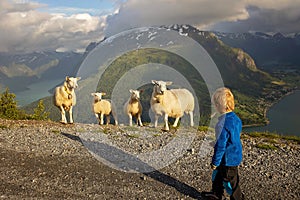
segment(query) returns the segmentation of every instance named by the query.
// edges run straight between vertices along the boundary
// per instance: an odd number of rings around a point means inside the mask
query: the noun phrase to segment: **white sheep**
[[[152,83],[154,86],[150,102],[151,108],[155,115],[155,121],[154,126],[157,127],[157,124],[159,115],[164,115],[165,131],[169,131],[168,121],[168,117],[176,118],[174,123],[172,127],[176,127],[180,118],[182,117],[184,113],[188,113],[190,116],[190,125],[192,126],[194,125],[193,118],[194,102],[194,98],[191,92],[186,89],[175,89],[167,90],[167,86],[172,84],[172,82],[156,81],[152,79]]]
[[[55,88],[53,102],[54,100],[54,105],[58,107],[61,113],[61,123],[66,124],[67,122],[66,115],[66,111],[70,112],[69,113],[69,123],[73,123],[72,109],[76,104],[76,98],[75,91],[74,91],[78,86],[77,81],[80,80],[80,77],[74,78],[76,77],[70,77],[66,76],[65,81],[63,85]]]
[[[106,118],[106,124],[109,124],[110,120],[110,114],[112,114],[114,118],[115,122],[115,125],[118,125],[117,117],[114,109],[112,106],[111,102],[105,99],[102,99],[102,95],[103,96],[107,94],[103,92],[99,92],[97,93],[91,93],[92,96],[94,96],[93,111],[96,117],[99,121],[99,124],[102,125],[104,124],[104,115]]]
[[[132,117],[135,116],[137,117],[137,125],[143,126],[141,119],[142,110],[142,106],[140,100],[140,93],[143,91],[135,90],[130,89],[129,92],[130,90],[131,95],[127,102],[125,103],[124,107],[124,111],[127,116],[128,114],[129,120],[129,125],[132,126]]]

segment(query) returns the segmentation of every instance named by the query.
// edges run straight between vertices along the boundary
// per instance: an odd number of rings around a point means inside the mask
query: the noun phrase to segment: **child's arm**
[[[218,138],[217,139],[216,143],[214,147],[214,154],[212,158],[212,163],[210,163],[214,166],[219,166],[220,164],[226,149],[227,142],[229,137],[229,134],[227,130],[223,127],[221,132]]]

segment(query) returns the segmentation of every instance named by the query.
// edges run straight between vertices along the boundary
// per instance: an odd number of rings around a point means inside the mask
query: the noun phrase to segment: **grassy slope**
[[[104,91],[108,94],[106,98],[110,98],[111,93],[114,86],[119,79],[130,69],[143,64],[152,63],[158,63],[166,65],[173,68],[178,71],[183,75],[188,78],[188,80],[194,89],[197,96],[199,100],[199,105],[200,109],[203,114],[202,117],[203,117],[202,122],[207,121],[207,118],[210,114],[210,100],[208,90],[201,76],[197,70],[188,62],[185,59],[174,54],[166,51],[155,49],[142,49],[138,51],[133,51],[125,54],[115,60],[107,69],[102,76],[97,86],[98,90]],[[143,107],[146,107],[145,112],[149,106],[149,102],[152,90],[152,84],[150,83],[140,88],[145,90],[142,100]],[[147,113],[144,113],[143,119],[147,119]]]
[[[199,31],[194,31],[189,34],[206,49],[216,64],[223,78],[225,85],[233,90],[236,100],[236,113],[242,118],[244,125],[257,124],[265,124],[267,121],[265,114],[266,109],[273,103],[289,91],[291,87],[283,82],[267,73],[257,69],[253,60],[251,57],[240,49],[232,48],[226,45],[215,37],[214,34],[207,32],[203,32],[202,34],[198,34]]]
[[[232,48],[224,44],[216,38],[213,34],[206,32],[199,33],[198,29],[190,29],[189,36],[201,44],[208,52],[216,64],[221,74],[226,86],[232,89],[236,99],[236,112],[242,119],[244,124],[265,124],[267,121],[264,115],[266,108],[289,90],[289,86],[284,85],[279,79],[273,77],[268,74],[257,69],[251,57],[239,49]],[[150,63],[160,63],[171,67],[177,70],[189,80],[194,89],[199,100],[199,105],[201,112],[201,125],[205,125],[209,120],[211,104],[209,94],[206,86],[200,74],[183,58],[166,51],[154,49],[141,49],[138,51],[129,52],[116,59],[106,70],[102,76],[98,85],[98,90],[105,91],[108,95],[105,97],[110,98],[112,90],[117,81],[129,70],[139,65]],[[142,87],[146,90],[142,95],[142,99],[144,107],[149,106],[149,101],[152,87],[150,84]],[[57,120],[58,115],[53,113],[58,113],[58,109],[52,106],[52,101],[48,99],[44,101],[47,109],[51,113],[50,118]],[[27,107],[27,109],[34,107],[36,104]],[[147,115],[143,117],[147,120]]]
[[[232,48],[224,44],[213,35],[208,32],[201,34],[197,32],[190,32],[189,35],[203,46],[211,56],[218,67],[224,81],[225,86],[230,87],[233,91],[236,98],[236,111],[246,125],[253,124],[265,124],[267,121],[264,115],[267,106],[269,106],[272,99],[266,100],[272,91],[282,91],[283,87],[278,79],[273,77],[266,73],[257,69],[251,57],[240,50]],[[185,77],[189,77],[188,79],[195,90],[197,96],[200,100],[199,105],[202,114],[201,125],[204,125],[209,120],[210,112],[210,97],[206,86],[201,76],[187,61],[180,57],[169,52],[155,49],[142,49],[137,52],[135,51],[125,54],[115,60],[104,73],[99,83],[97,88],[106,91],[109,95],[118,79],[127,71],[136,66],[149,63],[160,63],[174,68],[182,73]],[[279,92],[279,94],[274,93],[275,99],[283,93]],[[237,58],[242,55],[242,59]],[[152,91],[148,89],[148,93]],[[150,94],[145,94],[149,96]]]

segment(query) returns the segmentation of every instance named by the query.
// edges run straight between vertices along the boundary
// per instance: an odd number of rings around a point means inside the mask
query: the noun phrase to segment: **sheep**
[[[115,122],[115,125],[118,125],[116,114],[112,105],[108,100],[102,99],[102,95],[103,96],[107,94],[103,92],[98,92],[96,93],[91,93],[92,96],[94,96],[93,111],[96,117],[99,121],[99,124],[102,125],[104,124],[104,116],[106,116],[106,124],[109,124],[110,120],[110,114],[112,114],[114,118]]]
[[[194,98],[191,92],[186,89],[175,89],[167,90],[167,86],[172,84],[172,82],[158,81],[152,80],[152,84],[154,84],[153,90],[150,102],[151,108],[155,115],[154,127],[157,127],[157,124],[159,115],[163,115],[164,117],[165,129],[163,130],[169,131],[168,121],[168,117],[176,118],[174,123],[172,127],[177,127],[179,119],[183,116],[184,112],[190,114],[190,126],[194,126],[193,118],[194,104]]]
[[[140,100],[140,93],[143,91],[135,90],[130,89],[129,91],[131,94],[130,98],[128,100],[125,104],[124,107],[124,111],[127,116],[128,114],[129,120],[129,126],[132,126],[132,117],[135,116],[137,117],[137,125],[143,126],[141,119],[142,110],[142,106]]]
[[[73,121],[72,109],[74,108],[72,107],[76,105],[76,99],[75,90],[78,86],[77,81],[81,79],[80,77],[70,77],[66,76],[65,79],[64,84],[55,88],[53,101],[55,106],[58,107],[61,113],[61,119],[60,123],[67,124],[66,113],[67,110],[69,113],[69,123],[71,124],[75,123]]]

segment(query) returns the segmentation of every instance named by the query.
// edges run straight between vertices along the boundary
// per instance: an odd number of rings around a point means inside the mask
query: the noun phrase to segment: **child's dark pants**
[[[238,168],[237,166],[233,167],[224,166],[221,166],[217,167],[217,171],[218,170],[213,181],[212,186],[212,190],[220,200],[222,197],[225,188],[230,197],[230,200],[238,200],[243,199],[241,191],[239,184]]]

